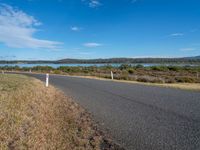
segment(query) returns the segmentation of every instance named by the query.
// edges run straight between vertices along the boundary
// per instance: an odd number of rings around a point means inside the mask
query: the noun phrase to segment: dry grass
[[[161,84],[157,83],[145,83],[134,81],[117,80],[114,81],[118,82],[122,82],[129,83],[140,84],[150,86],[158,86],[162,87],[173,88],[185,90],[196,91],[200,91],[200,84],[196,83],[165,83]]]
[[[200,84],[196,83],[181,83],[177,84],[179,83],[175,83],[173,84],[158,84],[158,86],[168,87],[172,88],[176,88],[185,90],[200,91]]]
[[[56,149],[75,150],[88,149],[86,150],[95,149],[120,149],[112,144],[102,136],[94,124],[91,120],[89,115],[80,107],[70,99],[65,97],[61,92],[50,86],[48,89],[38,80],[24,76],[18,75],[0,75],[0,150],[9,149],[31,149],[52,150]]]
[[[73,77],[83,78],[94,79],[98,80],[111,81],[117,82],[128,83],[138,84],[150,86],[158,86],[171,88],[175,88],[185,90],[200,91],[200,84],[198,83],[159,83],[161,84],[157,83],[147,83],[135,81],[119,80],[114,80],[102,78],[91,76],[75,76]]]
[[[176,88],[185,90],[200,91],[200,84],[198,83],[159,83],[161,84],[157,83],[148,83],[135,81],[119,80],[114,80],[97,77],[91,76],[75,76],[73,77],[83,78],[94,79],[98,80],[111,81],[117,82],[128,83],[138,84],[154,86],[159,86],[163,87]]]

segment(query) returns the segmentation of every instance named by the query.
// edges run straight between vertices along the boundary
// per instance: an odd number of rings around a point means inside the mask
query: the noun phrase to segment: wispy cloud
[[[86,47],[92,48],[97,47],[99,47],[103,45],[99,43],[94,43],[90,42],[92,43],[84,43],[83,45]]]
[[[90,6],[88,7],[95,8],[101,5],[101,3],[97,0],[90,0],[89,5]]]
[[[193,51],[197,49],[194,48],[181,48],[180,51]]]
[[[18,48],[35,48],[54,49],[58,49],[59,47],[62,43],[54,41],[44,40],[33,37],[33,36],[37,31],[38,33],[37,27],[41,25],[41,23],[32,16],[29,15],[22,11],[12,7],[12,6],[0,3],[0,42],[4,43],[5,44],[9,47]]]
[[[81,30],[82,28],[81,27],[73,26],[70,28],[72,31],[76,31],[76,32]]]
[[[96,8],[102,5],[100,1],[101,0],[82,0],[82,2],[84,2],[88,4],[88,6],[92,8]]]
[[[168,36],[173,37],[180,37],[185,35],[182,33],[173,33]]]
[[[80,0],[85,3],[90,7],[92,8],[96,8],[102,5],[103,5],[101,1],[100,3],[100,0]],[[140,0],[129,0],[128,2],[132,3],[133,4],[138,2]],[[116,0],[116,2],[117,2],[117,1]]]

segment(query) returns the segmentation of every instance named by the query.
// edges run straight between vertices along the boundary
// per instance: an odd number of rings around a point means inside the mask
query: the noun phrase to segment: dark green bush
[[[20,69],[23,71],[29,71],[33,69],[30,67],[24,67]]]
[[[133,68],[129,68],[128,71],[129,74],[133,74],[135,70]]]
[[[135,66],[136,69],[140,69],[145,67],[144,66],[140,64],[139,64]]]
[[[181,67],[177,66],[168,66],[168,69],[171,71],[180,71],[181,69]]]
[[[119,69],[122,70],[126,70],[132,67],[130,66],[132,65],[127,64],[123,64],[119,66]]]

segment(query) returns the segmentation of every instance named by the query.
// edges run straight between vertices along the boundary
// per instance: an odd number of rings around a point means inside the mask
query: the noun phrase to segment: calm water
[[[57,68],[61,66],[82,66],[86,67],[91,66],[104,66],[108,64],[0,64],[0,68],[2,66],[18,66],[22,68],[23,67],[27,67],[42,66],[50,66],[54,68]],[[199,65],[185,64],[140,64],[146,67],[151,66],[156,66],[163,65],[170,66],[168,65],[188,66],[197,66]],[[108,65],[114,66],[116,67],[122,65],[120,64],[110,64]],[[132,64],[133,66],[135,65],[139,65],[137,64]]]

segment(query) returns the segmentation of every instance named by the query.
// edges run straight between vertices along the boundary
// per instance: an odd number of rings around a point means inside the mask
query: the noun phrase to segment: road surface
[[[72,77],[50,75],[50,83],[63,91],[67,95],[73,97],[75,101],[82,106],[93,115],[94,119],[99,123],[100,127],[108,132],[113,138],[117,142],[122,145],[125,149],[132,150],[200,150],[200,92],[185,91],[176,89],[147,86],[136,84],[122,83],[109,81],[105,81]],[[45,75],[40,75],[32,74],[31,76],[35,77],[45,82]]]

